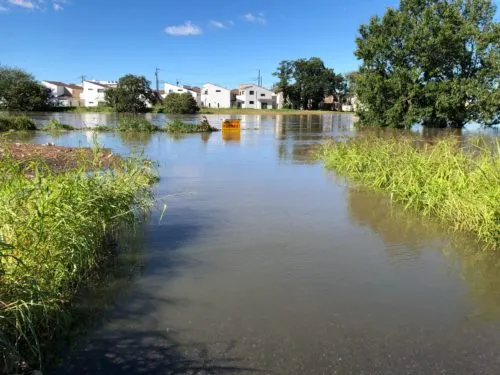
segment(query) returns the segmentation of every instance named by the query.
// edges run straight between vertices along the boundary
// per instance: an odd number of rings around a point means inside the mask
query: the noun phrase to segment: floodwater
[[[142,230],[140,271],[120,294],[108,297],[114,301],[105,311],[105,318],[84,337],[75,339],[76,348],[63,356],[64,365],[53,373],[61,374],[359,374],[500,374],[500,258],[477,250],[479,245],[465,236],[448,234],[440,225],[391,205],[386,196],[367,192],[326,171],[320,163],[311,161],[310,152],[319,144],[332,137],[353,133],[352,116],[335,114],[318,116],[241,116],[244,128],[239,136],[226,137],[220,133],[172,138],[165,134],[149,134],[139,138],[107,133],[97,133],[97,142],[125,154],[139,150],[158,163],[161,182],[154,188],[159,207],[169,205],[165,217],[160,221],[161,210],[156,208]],[[53,136],[39,132],[31,141],[86,146],[93,142],[93,133],[81,131]],[[224,116],[208,116],[211,123],[219,124]]]

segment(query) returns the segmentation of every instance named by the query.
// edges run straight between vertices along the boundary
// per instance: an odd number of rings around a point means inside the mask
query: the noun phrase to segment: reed
[[[110,170],[102,170],[99,164],[101,157],[99,147],[94,147],[94,160],[82,159],[77,168],[61,173],[52,172],[42,161],[31,161],[28,166],[5,155],[0,160],[0,262],[0,374],[10,374],[22,371],[24,367],[41,368],[51,344],[64,336],[71,321],[71,301],[80,288],[91,283],[104,260],[111,255],[110,239],[119,239],[121,229],[132,225],[148,211],[152,204],[151,185],[157,178],[150,163],[137,159],[122,159],[119,165]]]
[[[458,137],[450,136],[426,142],[414,137],[386,137],[361,136],[343,141],[329,143],[319,151],[319,155],[324,161],[326,168],[334,170],[339,174],[373,189],[387,191],[393,200],[402,203],[405,207],[417,210],[428,216],[436,217],[448,223],[453,230],[471,232],[485,244],[485,248],[498,250],[500,245],[500,142],[496,139],[472,138],[464,141]]]

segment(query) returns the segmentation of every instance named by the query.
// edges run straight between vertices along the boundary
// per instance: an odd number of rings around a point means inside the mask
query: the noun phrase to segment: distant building
[[[45,80],[41,82],[43,86],[49,88],[52,92],[54,99],[54,103],[56,106],[69,107],[77,107],[85,104],[84,103],[81,97],[83,90],[82,86],[77,85],[73,84],[67,84],[62,82],[56,81],[51,81]]]
[[[202,86],[201,93],[201,105],[208,108],[231,108],[231,91],[223,87],[209,83]]]
[[[352,112],[357,111],[358,107],[358,99],[356,95],[348,95],[345,99],[343,104],[342,105],[342,111]]]
[[[177,93],[181,94],[186,92],[191,94],[196,101],[196,102],[199,106],[201,103],[201,92],[200,88],[196,87],[186,86],[179,86],[168,83],[165,83],[164,88],[164,92],[162,96],[164,99],[168,94],[173,93]]]
[[[338,111],[342,110],[342,106],[340,102],[339,97],[336,95],[330,95],[326,97],[325,97],[322,105],[322,109],[327,110]]]
[[[84,80],[83,83],[83,95],[84,105],[87,107],[95,107],[106,104],[105,95],[105,91],[109,88],[116,87],[118,82],[114,81],[92,81]]]
[[[277,104],[277,95],[273,91],[260,86],[254,85],[240,85],[239,91],[239,95],[236,96],[236,103],[238,108],[266,109],[276,108]]]

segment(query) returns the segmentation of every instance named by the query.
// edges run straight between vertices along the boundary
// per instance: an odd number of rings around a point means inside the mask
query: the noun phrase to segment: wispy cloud
[[[202,29],[198,26],[194,24],[192,24],[189,20],[182,25],[174,26],[168,26],[165,28],[165,32],[170,35],[175,36],[195,36],[200,35],[203,33]]]
[[[52,9],[55,11],[61,11],[64,9],[63,5],[70,4],[70,0],[4,0],[5,5],[0,5],[0,12],[7,12],[16,7],[23,8],[29,10],[46,11],[52,4]]]
[[[267,21],[263,12],[257,14],[249,13],[245,14],[243,17],[245,21],[253,23],[265,24],[268,22]]]
[[[234,21],[233,20],[229,20],[231,21],[228,21],[228,24],[232,26],[234,25]]]
[[[29,0],[9,0],[9,3],[15,6],[24,7],[24,8],[33,9],[37,7],[37,4]]]
[[[216,28],[222,29],[226,29],[227,27],[223,22],[211,20],[209,24],[213,27]]]

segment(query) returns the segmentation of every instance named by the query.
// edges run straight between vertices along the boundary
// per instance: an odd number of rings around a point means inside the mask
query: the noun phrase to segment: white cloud
[[[253,23],[266,24],[267,22],[267,21],[263,13],[261,12],[256,15],[249,13],[246,14],[242,17],[246,20],[245,21]]]
[[[10,3],[13,5],[22,7],[30,9],[33,9],[38,6],[31,1],[29,0],[9,0],[9,4]]]
[[[53,3],[53,9],[56,11],[62,11],[64,8],[58,3]]]
[[[9,10],[8,8],[1,5],[0,6],[0,13],[4,12],[8,12]]]
[[[165,28],[165,32],[170,35],[175,36],[193,36],[200,35],[204,32],[202,30],[199,26],[192,24],[189,20],[182,25],[174,26],[169,26]]]
[[[222,22],[218,21],[212,21],[214,20],[210,21],[210,26],[217,28],[224,29],[228,27]]]

